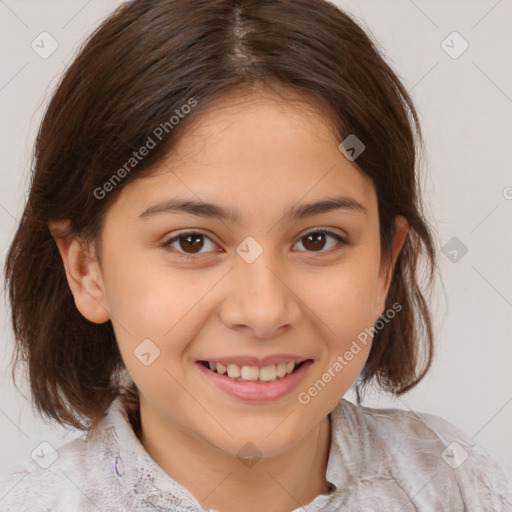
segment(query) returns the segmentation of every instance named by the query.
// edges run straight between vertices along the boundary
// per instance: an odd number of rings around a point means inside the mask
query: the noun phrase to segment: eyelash
[[[176,253],[180,257],[191,259],[192,258],[196,259],[205,253],[188,254],[170,247],[174,242],[191,235],[200,235],[211,240],[214,244],[213,240],[205,234],[197,231],[190,231],[181,233],[162,243],[162,247],[169,249]],[[348,242],[338,234],[324,228],[316,228],[306,232],[298,239],[298,243],[303,238],[309,235],[314,234],[323,233],[336,239],[341,245],[334,251],[340,250],[341,246],[348,245]],[[317,254],[327,253],[332,250],[332,248],[327,251],[318,251]],[[306,252],[315,253],[315,251],[304,251]]]

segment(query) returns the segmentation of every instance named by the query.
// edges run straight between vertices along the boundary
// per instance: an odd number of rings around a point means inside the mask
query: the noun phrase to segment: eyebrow
[[[240,212],[236,209],[209,202],[187,200],[175,198],[155,204],[148,208],[138,216],[141,220],[161,214],[178,213],[186,213],[200,217],[218,219],[228,221],[232,223],[240,223]],[[345,196],[336,196],[334,197],[327,197],[316,201],[293,206],[284,212],[283,218],[289,223],[312,216],[337,210],[342,209],[367,215],[368,211],[362,204],[353,198]]]

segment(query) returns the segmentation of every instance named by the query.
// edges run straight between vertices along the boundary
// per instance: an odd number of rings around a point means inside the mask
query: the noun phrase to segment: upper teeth
[[[220,374],[227,374],[227,376],[238,380],[251,381],[261,380],[262,381],[274,381],[278,377],[282,377],[293,372],[296,363],[292,362],[286,363],[280,363],[276,365],[269,365],[260,368],[256,366],[239,366],[235,364],[229,364],[225,365],[220,363],[209,362],[210,370],[215,371]]]

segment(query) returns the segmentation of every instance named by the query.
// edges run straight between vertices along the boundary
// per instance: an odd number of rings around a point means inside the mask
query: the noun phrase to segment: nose
[[[227,288],[226,297],[221,307],[220,316],[222,321],[228,328],[242,332],[246,335],[264,339],[274,338],[286,330],[297,324],[301,316],[301,302],[291,283],[285,278],[290,275],[284,272],[282,266],[276,264],[276,258],[271,254],[264,252],[252,263],[245,262],[242,258],[237,258],[233,269],[229,274],[229,283]]]

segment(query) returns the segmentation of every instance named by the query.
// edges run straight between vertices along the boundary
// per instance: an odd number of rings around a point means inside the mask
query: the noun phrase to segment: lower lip
[[[203,374],[220,389],[226,393],[236,398],[247,401],[256,402],[261,402],[277,400],[285,396],[298,386],[309,367],[313,364],[313,360],[308,360],[301,365],[297,370],[283,378],[278,379],[272,382],[249,381],[245,382],[235,380],[207,369],[204,365],[196,361],[196,365]]]

